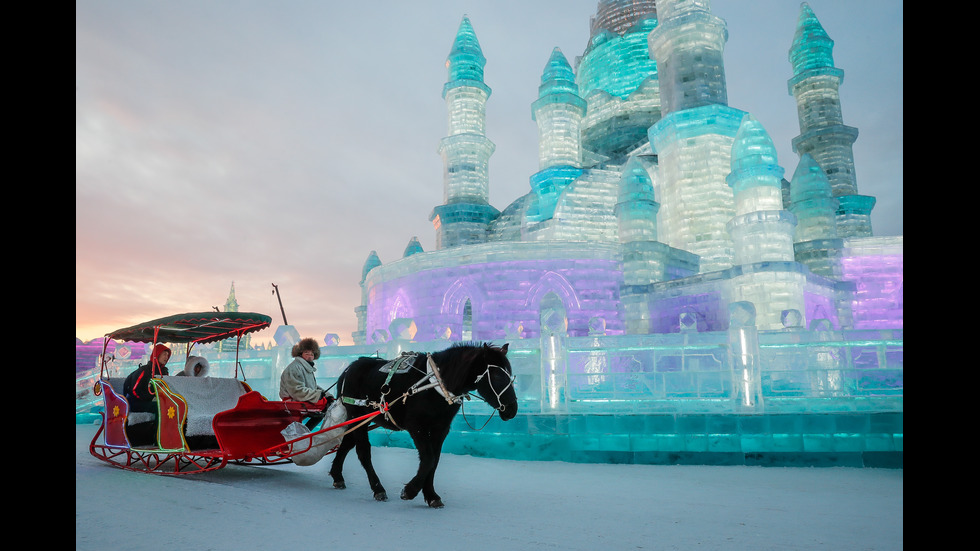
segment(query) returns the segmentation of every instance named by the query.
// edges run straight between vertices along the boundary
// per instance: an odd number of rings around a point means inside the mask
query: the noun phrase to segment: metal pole
[[[283,319],[283,324],[288,325],[284,311],[280,295],[279,294],[278,288],[276,284],[272,283],[274,290],[275,295],[276,293],[277,299],[279,304]]]

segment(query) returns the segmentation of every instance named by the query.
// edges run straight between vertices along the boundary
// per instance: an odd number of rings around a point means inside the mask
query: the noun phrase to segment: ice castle
[[[500,210],[489,204],[489,168],[495,144],[487,137],[485,107],[492,93],[484,78],[485,57],[471,21],[464,15],[450,47],[443,90],[449,126],[437,149],[444,165],[443,202],[431,210],[437,250],[426,251],[411,237],[402,258],[383,263],[372,251],[363,267],[354,346],[337,346],[336,335],[327,335],[316,375],[330,383],[359,355],[395,356],[402,351],[437,351],[459,340],[509,342],[521,414],[506,424],[495,418],[476,431],[491,410],[474,401],[463,408],[444,451],[498,457],[648,463],[902,465],[903,446],[903,237],[874,237],[869,217],[876,199],[859,194],[852,150],[859,131],[844,124],[838,93],[844,71],[834,65],[833,42],[807,3],[801,5],[793,43],[788,45],[787,90],[796,100],[801,131],[791,144],[799,157],[791,176],[779,164],[771,137],[751,114],[728,105],[723,52],[728,35],[726,22],[710,12],[710,0],[600,0],[590,23],[591,36],[574,69],[560,49],[542,53],[544,64],[537,98],[528,98],[538,130],[539,171],[529,176],[529,191]],[[240,362],[253,388],[274,395],[291,346],[300,337],[291,326],[279,326],[276,351],[248,351]],[[234,373],[234,356],[209,350],[213,374]],[[375,444],[412,446],[406,434],[371,432]]]
[[[413,325],[413,339],[492,340],[539,337],[557,328],[566,336],[667,334],[695,325],[698,331],[728,330],[732,305],[751,303],[759,331],[823,323],[838,329],[902,329],[902,238],[873,238],[870,215],[876,199],[859,194],[852,150],[858,131],[844,124],[838,92],[844,72],[833,65],[833,42],[807,4],[802,5],[793,44],[789,47],[788,91],[797,101],[801,133],[792,141],[799,161],[789,180],[785,176],[768,133],[750,114],[728,105],[723,54],[727,35],[726,22],[710,13],[708,0],[601,0],[591,23],[591,37],[574,70],[557,47],[545,63],[531,116],[538,126],[539,171],[529,176],[530,191],[500,211],[488,203],[490,161],[495,145],[485,134],[485,107],[492,91],[484,80],[485,57],[470,20],[464,16],[449,52],[444,93],[449,129],[437,148],[444,165],[443,202],[431,211],[437,250],[426,252],[413,237],[401,258],[384,264],[373,251],[364,264],[355,344],[387,342],[393,320]]]

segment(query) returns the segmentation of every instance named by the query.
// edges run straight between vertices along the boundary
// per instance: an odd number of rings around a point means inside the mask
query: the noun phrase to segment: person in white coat
[[[323,418],[323,412],[333,399],[331,394],[317,384],[315,376],[315,362],[320,356],[319,346],[313,338],[304,338],[294,345],[291,352],[294,359],[284,370],[281,376],[279,393],[280,399],[308,402],[315,404],[321,413],[311,415],[305,425],[312,430]]]

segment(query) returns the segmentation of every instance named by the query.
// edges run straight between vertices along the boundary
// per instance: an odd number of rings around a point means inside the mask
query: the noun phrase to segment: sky
[[[493,90],[487,105],[487,137],[497,145],[490,162],[490,204],[501,210],[531,189],[527,178],[537,170],[537,132],[530,108],[552,49],[558,46],[573,65],[585,49],[597,0],[377,0],[373,2],[220,0],[77,0],[76,13],[76,338],[86,342],[121,327],[176,313],[222,309],[233,284],[240,311],[257,311],[273,316],[273,327],[254,335],[253,343],[272,343],[276,326],[289,322],[304,338],[338,334],[341,344],[353,344],[362,268],[371,250],[385,263],[399,259],[413,236],[427,252],[435,249],[435,233],[428,216],[443,199],[443,165],[436,148],[447,129],[447,111],[440,93],[447,78],[445,62],[462,17],[468,15],[486,57],[485,82]],[[840,91],[844,123],[860,130],[854,151],[858,192],[878,198],[871,218],[875,236],[903,235],[903,2],[894,0],[809,0],[809,4],[834,42],[834,60],[845,76]],[[800,133],[795,102],[786,89],[792,71],[787,57],[801,6],[797,0],[713,0],[711,10],[729,24],[725,55],[729,105],[750,113],[769,131],[788,179],[799,163],[790,141]],[[282,310],[271,285],[279,287]]]
[[[397,498],[402,487],[416,472],[418,458],[414,449],[373,447],[372,462],[391,499],[387,502],[374,501],[362,468],[351,452],[343,466],[347,489],[334,489],[328,472],[334,456],[329,454],[313,465],[229,466],[213,472],[179,476],[161,476],[130,472],[107,465],[89,454],[88,446],[98,426],[76,424],[75,497],[75,551],[187,549],[219,551],[249,549],[351,549],[367,547],[389,551],[456,548],[478,551],[559,549],[563,551],[622,550],[775,550],[896,551],[904,548],[903,469],[601,464],[503,460],[442,453],[434,484],[446,507],[432,510],[420,498],[405,502]]]

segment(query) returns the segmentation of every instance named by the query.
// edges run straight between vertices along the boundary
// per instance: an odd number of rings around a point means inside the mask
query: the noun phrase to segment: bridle
[[[427,357],[428,369],[422,378],[409,388],[406,394],[411,395],[432,388],[451,404],[461,404],[464,399],[470,399],[470,394],[456,396],[444,385],[440,371],[430,353]],[[509,374],[507,383],[499,392],[494,386],[490,372],[490,368],[498,368],[508,375],[506,370],[502,367],[494,364],[487,364],[486,369],[474,379],[474,384],[478,384],[485,376],[497,402],[497,407],[480,397],[480,399],[486,402],[499,412],[505,411],[506,407],[501,401],[501,397],[513,384],[516,377]]]
[[[508,373],[503,367],[493,364],[488,364],[486,369],[475,379],[474,384],[478,384],[484,377],[487,377],[491,392],[493,393],[496,399],[498,407],[491,405],[496,410],[499,412],[504,412],[507,406],[502,403],[501,398],[502,394],[512,387],[517,376]],[[495,390],[491,375],[490,374],[490,369],[495,367],[504,372],[504,374],[508,376],[508,383],[499,391]]]

